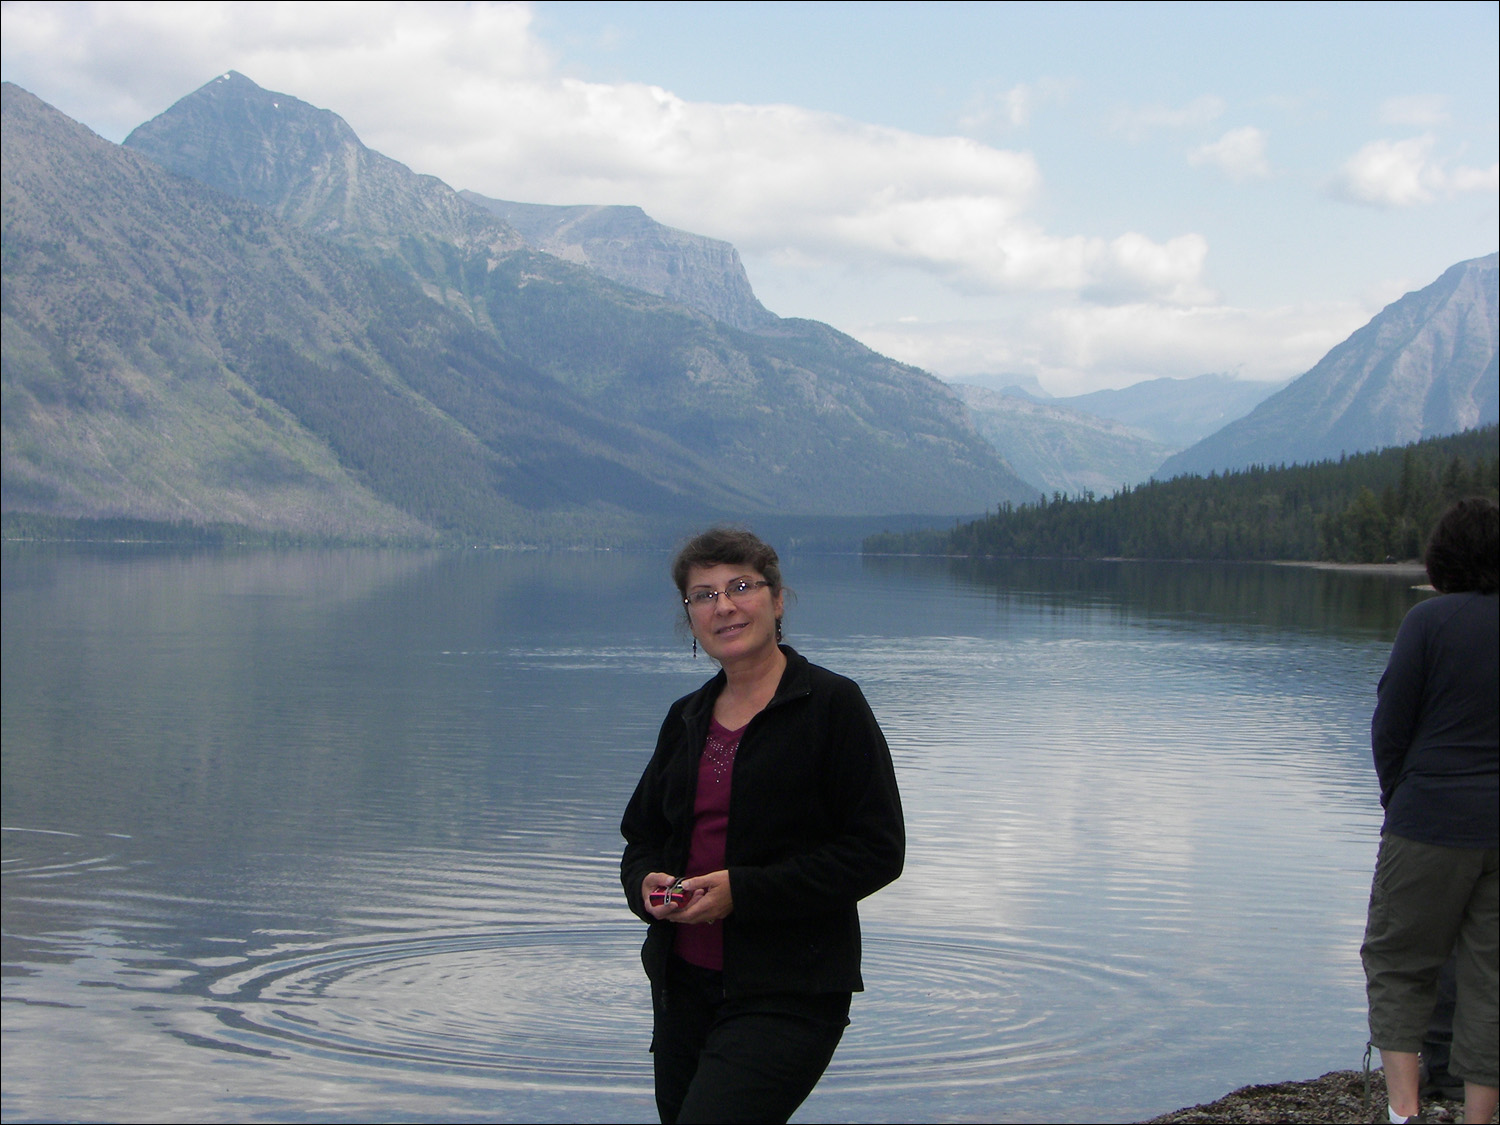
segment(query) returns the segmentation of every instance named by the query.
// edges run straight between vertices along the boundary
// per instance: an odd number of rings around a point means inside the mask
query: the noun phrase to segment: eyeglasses
[[[770,586],[769,580],[753,581],[741,578],[729,583],[722,591],[711,589],[697,589],[689,593],[683,600],[684,605],[691,609],[701,610],[713,606],[720,595],[727,596],[732,600],[737,600],[762,587]]]

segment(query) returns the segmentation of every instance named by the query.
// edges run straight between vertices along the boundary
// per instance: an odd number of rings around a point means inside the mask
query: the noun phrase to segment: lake
[[[202,552],[146,546],[3,547],[3,1101],[6,1120],[466,1121],[651,1121],[648,994],[637,956],[643,927],[626,911],[618,883],[619,819],[669,704],[713,673],[690,649],[663,554],[344,550]],[[900,559],[789,555],[787,640],[808,658],[859,680],[893,747],[910,841],[904,878],[863,903],[866,984],[840,1051],[796,1121],[1130,1121],[1217,1097],[1236,1087],[1358,1067],[1366,1034],[1359,948],[1381,817],[1367,739],[1375,685],[1417,579],[1260,565]]]

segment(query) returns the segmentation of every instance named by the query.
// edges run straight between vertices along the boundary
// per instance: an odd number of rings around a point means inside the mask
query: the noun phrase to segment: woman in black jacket
[[[818,1082],[847,1024],[851,993],[862,989],[857,901],[898,877],[904,860],[904,826],[891,758],[884,737],[856,683],[809,663],[780,640],[784,595],[777,553],[749,532],[715,528],[687,543],[671,567],[695,643],[721,666],[715,678],[668,710],[654,753],[623,816],[622,882],[630,908],[650,925],[642,953],[653,995],[656,1096],[662,1121],[785,1121]]]

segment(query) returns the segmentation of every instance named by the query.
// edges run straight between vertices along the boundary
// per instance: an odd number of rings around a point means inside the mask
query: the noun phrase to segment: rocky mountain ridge
[[[704,312],[722,322],[748,331],[767,330],[779,320],[756,298],[737,251],[732,244],[668,227],[650,218],[641,208],[632,206],[559,206],[501,201],[465,189],[460,196],[499,217],[520,234],[530,246],[592,270],[614,282],[642,290]]]
[[[413,236],[431,238],[466,252],[484,251],[496,257],[525,246],[524,238],[501,220],[469,206],[436,177],[415,174],[404,165],[366,147],[341,117],[286,94],[266,90],[233,70],[210,82],[127,135],[123,146],[146,156],[161,166],[267,209],[279,218],[318,235],[353,238],[391,252]]]
[[[264,89],[233,70],[217,78],[130,133],[123,143],[167,168],[254,203],[315,234],[352,241],[402,259],[407,267],[423,274],[433,295],[463,303],[463,282],[442,269],[443,246],[468,254],[485,251],[490,262],[518,249],[531,248],[585,267],[608,279],[699,310],[734,327],[755,331],[775,324],[778,318],[759,304],[733,245],[658,224],[637,207],[556,206],[498,201],[471,191],[456,192],[436,177],[421,175],[364,145],[341,117],[289,95]]]
[[[1500,316],[1497,312],[1497,254],[1457,263],[1430,285],[1393,302],[1306,372],[1244,416],[1166,461],[1155,475],[1162,480],[1185,473],[1203,474],[1261,464],[1302,463],[1403,444],[1500,420],[1500,379],[1497,362]]]
[[[184,138],[170,173],[131,148],[110,145],[16,87],[5,88],[5,509],[57,515],[216,520],[334,534],[545,542],[626,541],[644,525],[773,514],[817,516],[977,511],[1001,499],[1034,496],[973,429],[958,399],[933,377],[883,358],[815,321],[778,320],[756,335],[513,242],[511,229],[445,187],[366,150],[332,115],[229,77],[205,87],[206,109],[191,95],[142,134],[160,149],[174,129]],[[236,185],[266,202],[253,204],[223,194]],[[285,167],[275,157],[280,136],[291,136]],[[401,236],[403,209],[413,214],[411,237]],[[200,170],[215,188],[182,177]]]

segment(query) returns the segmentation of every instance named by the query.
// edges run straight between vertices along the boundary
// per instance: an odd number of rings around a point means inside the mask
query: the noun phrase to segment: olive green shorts
[[[1497,1012],[1500,1008],[1500,854],[1496,849],[1443,848],[1388,834],[1382,837],[1372,889],[1367,927],[1361,954],[1366,974],[1371,1044],[1386,1050],[1419,1053],[1435,1005],[1437,975],[1451,953],[1457,957],[1457,993],[1450,1072],[1469,1081],[1489,1086],[1500,1085],[1500,1036],[1497,1032]]]

